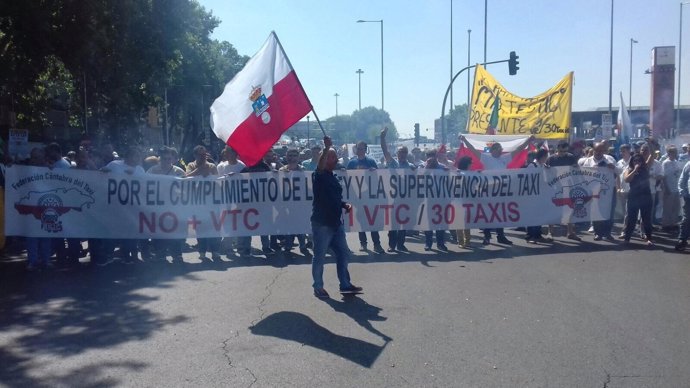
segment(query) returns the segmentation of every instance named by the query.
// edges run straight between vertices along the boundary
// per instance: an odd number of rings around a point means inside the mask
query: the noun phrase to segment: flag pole
[[[275,31],[271,31],[271,34],[275,39],[280,49],[288,64],[294,73],[294,67],[293,67],[289,58],[285,52],[281,43]],[[309,103],[312,109],[312,113],[313,113],[320,128],[325,136],[327,136],[325,132],[318,116],[313,107],[309,99]],[[304,89],[295,71],[295,77],[300,88],[305,96],[308,96]]]
[[[319,127],[324,135],[324,136],[328,136],[327,135],[323,127],[317,114],[313,108],[312,106],[312,112],[314,115],[317,122],[319,126]]]

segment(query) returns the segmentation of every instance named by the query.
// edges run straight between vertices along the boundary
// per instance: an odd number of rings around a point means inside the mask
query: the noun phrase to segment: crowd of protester
[[[515,152],[528,147],[532,148],[524,168],[532,169],[561,166],[610,168],[616,175],[616,193],[613,197],[612,212],[608,220],[593,222],[589,225],[566,224],[563,238],[579,242],[587,229],[595,241],[603,240],[628,242],[638,236],[647,246],[654,246],[654,234],[659,231],[679,236],[675,248],[680,251],[685,250],[690,232],[690,170],[688,144],[684,144],[679,151],[673,144],[662,148],[654,138],[621,145],[616,149],[606,141],[586,145],[582,142],[561,141],[554,147],[530,137]],[[29,158],[13,163],[54,168],[68,168],[137,175],[150,174],[168,175],[185,178],[270,171],[315,171],[322,148],[318,145],[307,147],[281,147],[270,150],[256,165],[246,166],[231,147],[226,147],[215,157],[202,144],[193,148],[193,157],[186,162],[175,148],[167,147],[145,154],[137,147],[129,147],[119,155],[109,143],[97,148],[83,146],[65,153],[56,142],[42,148],[38,147],[31,150]],[[261,249],[252,249],[252,237],[214,238],[198,238],[193,246],[183,239],[147,240],[88,238],[14,238],[26,248],[29,271],[51,267],[53,258],[61,265],[72,266],[81,264],[106,265],[117,259],[124,263],[155,260],[183,262],[183,251],[196,250],[201,259],[221,260],[222,256],[273,256],[281,252],[288,254],[297,248],[302,255],[309,257],[313,246],[310,234],[258,236]],[[384,156],[378,161],[367,156],[368,144],[362,140],[356,143],[352,158],[346,146],[339,147],[337,169],[439,169],[467,173],[471,166],[472,157],[457,157],[443,147],[428,149],[397,147],[394,158],[388,150],[387,129],[380,133],[380,145]],[[460,250],[474,249],[472,230],[464,229],[423,231],[390,230],[387,235],[387,242],[382,242],[379,232],[369,232],[374,251],[369,250],[367,233],[359,232],[360,251],[378,254],[403,254],[409,252],[405,243],[421,241],[425,251],[433,251],[434,239],[437,251],[449,252],[448,243],[454,243]],[[474,153],[487,170],[506,168],[512,154],[503,152],[498,142],[487,151],[477,150],[461,135],[460,143]],[[530,244],[551,243],[557,235],[558,225],[526,225],[517,229],[525,232],[524,239]],[[474,237],[484,245],[491,245],[491,232],[495,231],[498,244],[507,247],[513,244],[502,228],[480,230]],[[619,235],[613,237],[614,212],[618,204],[624,216]]]

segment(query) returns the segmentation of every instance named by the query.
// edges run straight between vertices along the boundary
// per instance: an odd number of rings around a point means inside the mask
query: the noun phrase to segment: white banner
[[[311,172],[278,172],[238,174],[229,177],[184,179],[158,175],[135,176],[76,170],[56,170],[15,165],[6,169],[5,234],[39,237],[168,238],[296,234],[309,232],[312,200]],[[346,231],[392,230],[425,230],[523,226],[595,221],[609,219],[614,183],[611,169],[557,167],[559,168],[502,170],[481,173],[434,170],[361,170],[335,171],[344,189],[344,200],[353,204],[353,212],[343,215]]]

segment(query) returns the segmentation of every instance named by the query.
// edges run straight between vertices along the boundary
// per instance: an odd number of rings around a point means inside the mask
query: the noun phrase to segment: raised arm
[[[392,157],[388,149],[386,140],[386,136],[388,129],[388,127],[384,127],[381,131],[380,136],[380,144],[386,163],[391,163],[389,162],[394,159]]]
[[[470,142],[463,135],[459,135],[459,141],[465,145],[478,159],[482,157],[480,151],[476,150]]]
[[[324,148],[319,158],[317,165],[317,170],[322,172],[325,168],[328,152],[329,150],[332,146],[332,141],[330,137],[325,135],[323,139],[324,143]]]
[[[516,155],[521,152],[533,141],[534,141],[535,137],[536,136],[532,135],[529,137],[521,144],[514,150],[511,153],[511,158],[515,158]]]

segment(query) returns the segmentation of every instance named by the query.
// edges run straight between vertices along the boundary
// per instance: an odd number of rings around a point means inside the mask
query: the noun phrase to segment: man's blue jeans
[[[336,259],[337,274],[341,289],[351,286],[350,277],[348,270],[348,261],[350,252],[346,240],[344,229],[342,225],[336,227],[323,225],[312,222],[313,244],[314,255],[312,261],[312,269],[313,285],[314,289],[319,289],[323,288],[323,275],[325,259],[325,255],[329,247],[332,249]]]

